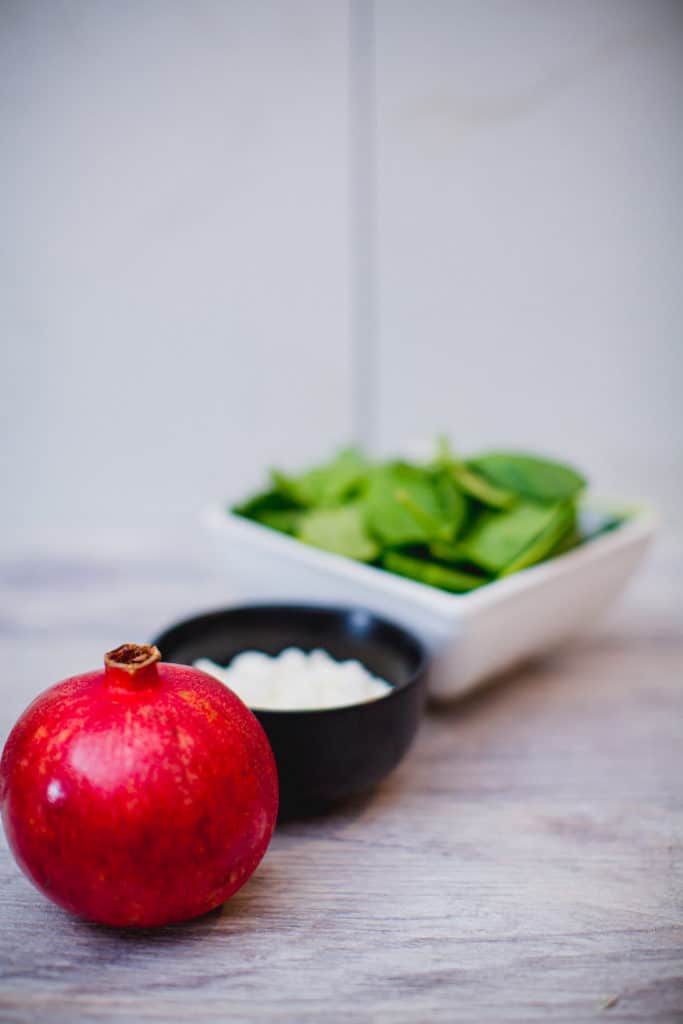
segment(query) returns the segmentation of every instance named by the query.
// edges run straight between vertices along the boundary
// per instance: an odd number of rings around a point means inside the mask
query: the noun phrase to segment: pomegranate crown
[[[124,644],[105,654],[105,667],[126,671],[132,675],[144,668],[148,667],[161,660],[161,654],[157,646],[128,644]]]

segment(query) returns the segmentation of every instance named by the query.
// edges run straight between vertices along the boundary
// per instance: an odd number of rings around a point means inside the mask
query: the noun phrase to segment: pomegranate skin
[[[112,666],[58,683],[36,699],[19,719],[8,739],[0,763],[0,803],[7,839],[21,869],[48,898],[72,913],[108,926],[153,927],[198,916],[223,903],[249,879],[268,847],[277,818],[278,784],[274,759],[267,738],[255,717],[225,685],[190,667],[158,663],[138,671]]]

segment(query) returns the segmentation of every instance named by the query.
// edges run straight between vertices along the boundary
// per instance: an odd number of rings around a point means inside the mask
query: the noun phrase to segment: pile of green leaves
[[[451,592],[463,593],[564,552],[587,539],[580,526],[576,505],[587,481],[569,465],[523,453],[491,452],[465,460],[457,457],[444,440],[440,440],[435,458],[428,465],[401,461],[371,462],[358,449],[344,449],[331,461],[294,477],[273,469],[270,488],[233,509],[235,513],[292,536],[306,543]],[[591,527],[590,536],[617,524],[603,519]]]

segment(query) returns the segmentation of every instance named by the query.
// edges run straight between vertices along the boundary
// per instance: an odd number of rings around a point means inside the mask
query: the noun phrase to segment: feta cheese
[[[337,661],[321,648],[308,653],[296,648],[289,648],[272,657],[257,651],[246,651],[236,655],[226,668],[205,657],[195,660],[194,667],[215,677],[225,684],[251,708],[266,710],[313,710],[346,706],[374,700],[387,694],[392,688],[390,684],[371,674],[358,660]]]

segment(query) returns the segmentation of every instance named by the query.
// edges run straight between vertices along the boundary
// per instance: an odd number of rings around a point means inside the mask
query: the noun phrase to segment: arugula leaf
[[[576,497],[586,486],[585,478],[568,465],[535,456],[518,453],[493,452],[481,455],[467,462],[467,467],[481,474],[497,487],[503,488],[528,499],[549,503],[566,500]]]
[[[326,509],[316,509],[303,514],[297,535],[300,540],[308,544],[334,553],[365,562],[373,561],[379,554],[379,547],[368,534],[365,525],[363,511],[358,503]]]
[[[462,593],[472,590],[488,582],[486,577],[460,571],[393,551],[387,551],[382,555],[381,562],[382,567],[390,571],[414,580],[423,583],[451,592]]]

